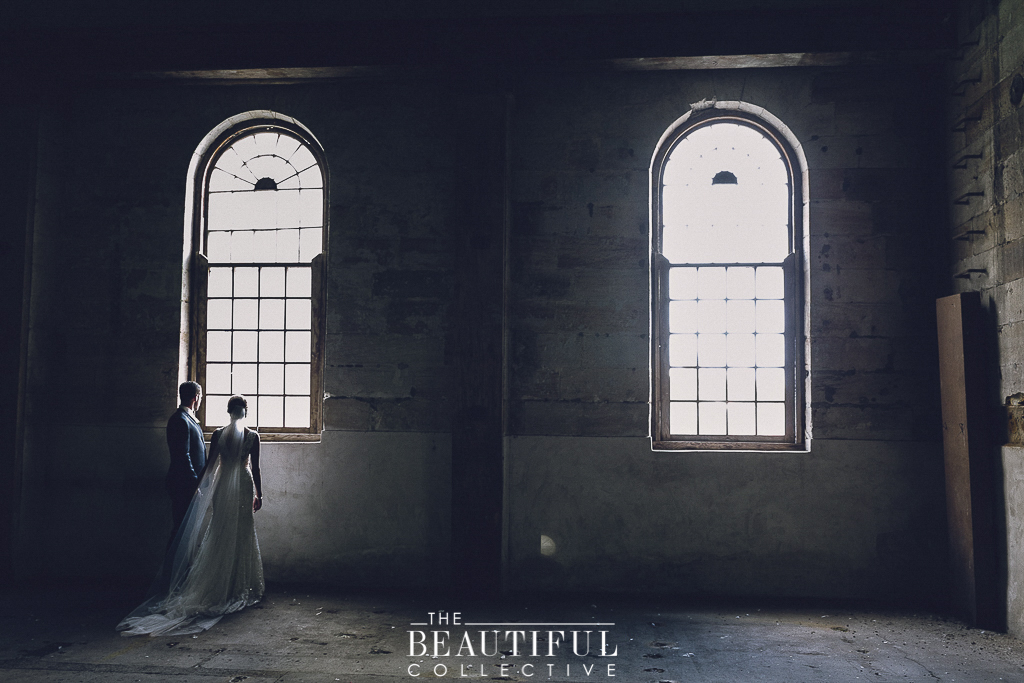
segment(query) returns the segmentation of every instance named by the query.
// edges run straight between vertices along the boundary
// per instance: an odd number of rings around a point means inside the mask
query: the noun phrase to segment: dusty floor
[[[35,587],[0,593],[0,681],[115,683],[189,682],[260,683],[408,681],[427,678],[539,681],[668,681],[708,683],[846,681],[1024,681],[1024,643],[1006,635],[969,628],[956,621],[929,614],[841,609],[710,606],[666,600],[579,597],[511,599],[487,602],[417,596],[352,594],[341,591],[272,587],[261,605],[226,618],[211,630],[193,637],[123,638],[113,628],[140,596],[135,590],[92,587],[48,589]],[[415,626],[441,610],[449,612],[446,626]],[[450,631],[434,659],[432,630]],[[508,631],[526,631],[515,656]],[[600,631],[604,631],[609,654],[617,645],[617,656],[600,656]],[[565,643],[548,642],[548,631],[565,631]],[[579,630],[578,653],[573,652],[572,630]],[[586,654],[585,630],[591,630],[590,654]],[[537,655],[533,655],[533,631],[537,631]],[[494,654],[494,631],[498,630],[498,654]]]

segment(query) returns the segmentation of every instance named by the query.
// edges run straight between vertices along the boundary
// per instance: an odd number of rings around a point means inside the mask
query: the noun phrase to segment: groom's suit
[[[185,515],[206,463],[206,451],[202,429],[185,408],[180,407],[168,420],[166,431],[167,441],[170,453],[170,465],[166,480],[168,492],[171,498],[174,529],[172,536],[176,533]]]

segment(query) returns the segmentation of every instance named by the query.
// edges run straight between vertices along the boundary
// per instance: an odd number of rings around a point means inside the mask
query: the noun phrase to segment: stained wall
[[[946,114],[950,133],[946,156],[951,255],[948,265],[949,292],[979,291],[986,319],[982,344],[971,352],[983,355],[989,368],[986,399],[997,443],[1004,443],[1006,415],[1002,407],[1008,396],[1024,391],[1024,211],[1024,110],[1014,88],[1024,93],[1024,4],[1018,0],[1004,0],[998,3],[966,2],[958,29],[961,47],[949,69]],[[1006,614],[1009,633],[1024,636],[1024,508],[1024,448],[1019,444],[1008,444],[990,455],[996,463],[996,488],[1003,496],[996,502],[995,526],[1000,537],[999,564],[1006,590]]]
[[[268,578],[381,586],[439,585],[453,575],[452,548],[500,542],[497,570],[510,590],[590,590],[897,598],[922,602],[940,594],[946,576],[933,300],[942,283],[942,244],[931,238],[942,217],[940,72],[925,64],[891,66],[611,73],[552,71],[466,77],[382,78],[268,86],[115,83],[71,88],[39,107],[34,195],[24,444],[15,525],[15,567],[21,576],[145,577],[155,569],[170,523],[161,483],[167,462],[162,425],[176,404],[184,201],[189,158],[209,129],[238,112],[266,108],[299,119],[325,148],[330,184],[325,432],[320,444],[269,444],[263,458],[266,504],[257,521]],[[800,142],[808,167],[812,449],[798,454],[653,452],[649,443],[649,167],[659,136],[697,100],[747,101],[781,119]],[[482,463],[499,473],[482,489],[464,486],[457,477]],[[555,555],[539,554],[540,534],[556,540]],[[463,522],[479,512],[487,524],[472,528]]]

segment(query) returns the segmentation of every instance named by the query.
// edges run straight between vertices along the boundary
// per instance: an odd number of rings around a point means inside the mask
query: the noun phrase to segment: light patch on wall
[[[549,536],[541,535],[540,540],[540,551],[543,556],[551,556],[555,554],[557,549],[556,543]]]

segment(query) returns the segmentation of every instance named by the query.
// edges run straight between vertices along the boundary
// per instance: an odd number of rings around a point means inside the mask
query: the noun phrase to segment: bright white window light
[[[673,436],[775,437],[786,434],[787,307],[784,262],[791,252],[789,172],[777,146],[754,127],[725,121],[698,127],[681,138],[665,162],[662,180],[662,253],[668,262],[668,334],[669,429]]]
[[[220,153],[210,173],[207,188],[205,250],[210,264],[207,310],[207,357],[206,378],[207,424],[214,427],[226,424],[226,399],[233,393],[245,394],[249,401],[249,420],[262,428],[305,428],[310,426],[311,348],[311,260],[323,250],[323,174],[312,151],[298,139],[284,132],[263,130],[239,137]]]

